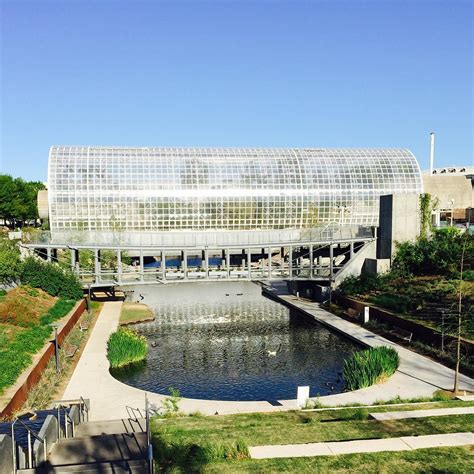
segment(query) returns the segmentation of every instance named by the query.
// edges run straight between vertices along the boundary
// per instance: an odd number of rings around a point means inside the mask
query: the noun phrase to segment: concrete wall
[[[439,174],[435,175],[423,174],[424,191],[439,199],[438,209],[451,209],[452,205],[456,209],[465,209],[469,207],[474,207],[474,188],[471,180],[464,175],[459,175]],[[454,198],[454,206],[450,202]]]
[[[380,223],[377,242],[377,259],[391,259],[396,247],[396,242],[415,241],[420,233],[420,206],[418,194],[398,194],[381,196],[380,201]]]
[[[37,200],[38,212],[39,218],[43,219],[47,219],[49,217],[48,200],[48,191],[46,190],[40,190],[39,192],[38,190]]]
[[[10,436],[6,435],[0,434],[0,474],[11,474],[13,470],[13,461],[12,444],[12,440]]]
[[[47,454],[51,451],[53,444],[57,441],[58,437],[58,421],[56,417],[52,415],[48,415],[45,420],[38,434],[42,439],[46,439],[46,444]],[[39,466],[46,461],[43,443],[35,439],[33,446],[34,458],[36,462],[36,466]]]
[[[375,259],[376,253],[376,242],[372,241],[365,244],[363,248],[359,250],[343,269],[336,274],[334,281],[334,287],[337,287],[343,280],[349,276],[359,276],[363,270],[366,264],[366,259]]]

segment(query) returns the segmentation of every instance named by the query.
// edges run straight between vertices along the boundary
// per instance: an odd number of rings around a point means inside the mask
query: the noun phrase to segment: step
[[[122,434],[113,434],[109,435],[93,436],[85,438],[74,438],[64,439],[54,445],[48,459],[51,466],[63,466],[80,464],[136,460],[146,458],[146,433],[124,433]]]
[[[47,474],[76,473],[93,474],[97,473],[106,474],[144,474],[148,472],[148,463],[144,460],[131,460],[133,461],[117,462],[92,463],[84,464],[79,464],[67,466],[49,466],[33,469],[23,469],[16,471],[20,474]]]
[[[75,427],[75,438],[78,438],[110,434],[133,433],[137,433],[144,432],[146,427],[146,422],[144,418],[140,418],[135,421],[128,419],[123,419],[100,421],[95,421],[83,422]]]

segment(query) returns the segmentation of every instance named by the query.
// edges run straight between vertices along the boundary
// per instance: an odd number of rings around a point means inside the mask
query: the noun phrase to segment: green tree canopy
[[[13,178],[9,175],[4,174],[0,174],[0,219],[5,220],[12,228],[19,224],[22,225],[25,221],[38,219],[37,198],[37,194],[39,190],[45,189],[43,183],[34,181],[29,182],[25,181],[21,178]]]

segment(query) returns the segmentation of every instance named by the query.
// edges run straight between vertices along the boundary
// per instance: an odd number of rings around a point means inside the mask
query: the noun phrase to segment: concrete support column
[[[49,247],[47,247],[46,250],[47,260],[48,262],[52,262],[52,254],[51,250],[53,250]]]
[[[117,274],[118,279],[118,283],[121,283],[122,281],[122,258],[121,251],[119,248],[117,251],[117,268],[118,276]]]
[[[182,268],[185,281],[187,278],[187,252],[188,251],[184,250],[182,252]]]
[[[330,263],[329,261],[330,271],[330,281],[332,281],[333,273],[333,261],[334,257],[333,246],[334,245],[330,244],[329,249]]]
[[[248,278],[251,279],[251,249],[249,249],[251,248],[247,249],[247,256],[248,274]]]
[[[293,277],[293,248],[290,244],[289,249],[289,278],[292,279]]]
[[[164,250],[163,251],[162,249],[160,258],[161,260],[161,264],[160,262],[162,279],[164,281],[166,281],[166,254]]]
[[[76,264],[79,260],[78,256],[76,252],[78,252],[77,249],[72,249],[71,247],[70,252],[71,262],[70,266],[72,271],[74,272],[76,267]]]
[[[350,245],[350,259],[352,260],[354,256],[354,242],[351,242]]]
[[[222,250],[221,255],[221,266],[224,267],[225,267],[226,263],[226,253],[228,253],[228,249],[226,250]]]
[[[229,280],[231,271],[230,262],[230,251],[231,250],[227,249],[225,251],[226,263],[226,267],[227,277]]]
[[[94,260],[94,266],[95,272],[94,270],[95,282],[99,284],[101,270],[100,255],[100,251],[99,249],[95,249]]]
[[[144,262],[143,249],[140,249],[139,261],[139,265],[140,281],[144,282]]]
[[[204,252],[204,265],[206,277],[207,280],[209,277],[209,252],[207,248]]]
[[[309,250],[310,268],[310,278],[313,278],[313,267],[314,263],[313,254],[313,245],[311,245],[309,246]]]
[[[246,270],[245,269],[246,263],[246,253],[245,249],[242,249],[242,253],[241,251],[242,256],[241,261],[242,271]]]
[[[269,279],[271,279],[272,275],[272,254],[271,247],[269,247],[268,250],[268,267]]]

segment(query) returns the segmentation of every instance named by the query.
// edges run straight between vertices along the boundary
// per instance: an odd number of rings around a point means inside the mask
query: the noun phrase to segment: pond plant
[[[127,328],[121,328],[111,334],[107,344],[107,355],[111,368],[116,368],[123,367],[129,364],[142,361],[146,358],[148,348],[146,338],[140,335],[134,330]]]
[[[384,346],[371,348],[352,354],[349,358],[344,361],[343,374],[347,390],[355,390],[367,387],[384,381],[390,377],[397,369],[399,365],[399,356],[396,350],[390,347]]]

